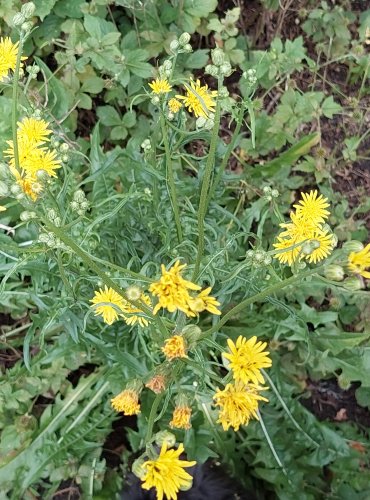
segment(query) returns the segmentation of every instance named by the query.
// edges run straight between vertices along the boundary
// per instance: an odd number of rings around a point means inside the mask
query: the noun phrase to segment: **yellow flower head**
[[[23,170],[29,174],[34,175],[39,171],[43,171],[47,173],[50,177],[56,177],[55,170],[61,168],[61,161],[56,158],[57,154],[56,150],[45,150],[42,148],[37,148],[32,151],[29,156],[24,162],[22,166]]]
[[[140,409],[139,396],[138,392],[132,389],[126,389],[112,399],[111,400],[111,404],[114,409],[118,412],[122,412],[126,415],[136,415],[140,413]]]
[[[90,301],[94,306],[95,311],[95,315],[102,315],[104,322],[110,325],[118,319],[120,313],[123,309],[125,305],[125,300],[114,290],[105,286],[104,289],[99,289],[99,291],[95,291],[95,295]]]
[[[324,230],[320,225],[312,233],[310,238],[309,243],[311,247],[311,251],[305,257],[309,262],[315,264],[320,261],[328,257],[331,253],[335,245],[335,241],[333,236],[328,230]]]
[[[255,384],[264,383],[264,379],[260,371],[263,368],[267,368],[272,365],[272,361],[268,356],[269,352],[264,351],[267,345],[265,342],[257,341],[257,337],[254,336],[247,340],[244,336],[239,336],[235,344],[231,339],[227,341],[230,353],[223,353],[224,357],[230,361],[229,367],[233,372],[233,376],[235,380],[240,381],[246,384],[251,381]]]
[[[40,144],[44,142],[49,140],[48,137],[52,132],[48,127],[49,123],[41,119],[38,119],[25,117],[23,120],[17,123],[18,127],[18,141],[23,141],[24,140],[34,144]]]
[[[187,348],[184,337],[180,335],[175,335],[165,340],[165,344],[162,348],[162,351],[165,355],[168,360],[172,360],[178,358],[187,358],[186,349]]]
[[[16,63],[18,52],[18,48],[19,42],[17,42],[14,45],[9,37],[3,38],[2,36],[0,39],[0,82],[4,80],[8,75],[9,70],[15,71],[16,67]],[[23,56],[22,59],[26,59]]]
[[[165,308],[172,312],[176,311],[177,309],[182,311],[186,314],[192,316],[188,303],[191,298],[189,294],[188,290],[198,290],[201,288],[193,283],[182,278],[181,274],[183,269],[186,267],[186,264],[181,265],[179,260],[167,271],[164,265],[161,266],[162,274],[161,278],[156,282],[152,283],[149,288],[150,291],[153,295],[158,297],[158,303],[154,308],[153,313],[156,314],[160,308]]]
[[[145,385],[145,387],[149,388],[151,390],[156,394],[161,394],[159,393],[163,392],[166,387],[166,379],[164,375],[162,374],[157,374],[152,377]]]
[[[348,269],[354,273],[359,274],[365,278],[370,279],[370,271],[365,270],[370,268],[370,243],[360,251],[356,252],[351,252],[348,257]]]
[[[185,96],[180,95],[176,95],[176,98],[184,101],[185,108],[188,108],[189,112],[193,112],[196,117],[200,117],[208,118],[209,113],[214,113],[216,104],[215,100],[213,99],[217,97],[217,91],[213,91],[209,90],[207,85],[201,86],[199,78],[196,82],[190,79],[190,86],[185,84],[186,90]]]
[[[194,315],[204,311],[207,311],[211,313],[216,315],[220,315],[222,313],[217,308],[220,304],[214,297],[208,296],[211,291],[211,287],[208,288],[203,290],[195,297],[190,299],[188,303],[191,312],[195,313]]]
[[[147,319],[139,314],[143,313],[142,309],[137,308],[127,301],[124,301],[124,305],[122,309],[124,313],[122,316],[125,321],[128,325],[133,325],[138,324],[143,327],[148,326],[149,323]],[[151,302],[150,297],[142,293],[139,299],[148,306],[151,307]],[[129,314],[129,316],[126,315]]]
[[[180,460],[180,456],[184,451],[183,444],[180,444],[177,450],[173,449],[167,450],[167,444],[164,442],[161,449],[160,454],[155,460],[148,460],[141,466],[145,470],[145,474],[142,478],[143,483],[142,488],[148,490],[152,488],[156,488],[157,500],[163,500],[164,496],[169,500],[177,500],[177,494],[180,489],[189,489],[192,484],[192,476],[183,469],[194,466],[197,462],[191,461]]]
[[[257,413],[259,401],[268,401],[267,399],[259,395],[259,392],[266,389],[255,384],[251,384],[246,385],[239,381],[232,384],[227,384],[224,390],[218,390],[214,397],[216,405],[220,407],[218,422],[221,423],[225,431],[232,427],[237,431],[241,425],[247,425],[250,419],[254,418],[258,420],[258,415]]]
[[[164,94],[170,92],[172,88],[167,79],[161,79],[157,78],[157,79],[148,84],[154,94]]]
[[[184,405],[177,405],[173,412],[172,419],[170,423],[170,427],[173,428],[183,429],[187,430],[191,428],[191,424],[190,422],[192,411],[191,407]]]
[[[308,193],[301,193],[302,199],[298,204],[294,205],[294,208],[296,208],[296,213],[299,218],[311,223],[314,226],[320,223],[324,223],[330,214],[330,213],[327,209],[330,205],[328,202],[327,198],[323,197],[323,195],[318,196],[317,190],[312,190]]]
[[[176,113],[180,110],[182,106],[181,102],[180,102],[176,99],[175,98],[171,98],[168,103],[168,106],[170,110],[172,113]]]
[[[277,238],[277,242],[273,244],[276,249],[282,251],[273,256],[280,261],[279,262],[283,264],[287,264],[291,266],[296,261],[301,259],[301,246],[293,246],[297,244],[294,239],[290,238],[283,238],[279,236]]]

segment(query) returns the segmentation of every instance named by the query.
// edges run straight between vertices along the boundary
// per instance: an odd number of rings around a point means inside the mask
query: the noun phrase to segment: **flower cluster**
[[[311,263],[316,263],[326,258],[332,251],[335,245],[335,238],[329,227],[324,224],[330,213],[327,209],[329,206],[328,200],[314,190],[309,193],[302,193],[302,198],[298,204],[294,205],[295,211],[290,214],[291,222],[279,224],[285,230],[280,233],[274,246],[279,251],[275,256],[281,263],[291,265],[303,259]]]
[[[7,141],[9,148],[4,151],[4,156],[9,158],[9,167],[16,180],[17,183],[25,194],[35,201],[38,197],[42,190],[42,185],[39,181],[38,176],[41,173],[48,177],[56,177],[56,170],[61,167],[61,162],[57,157],[57,153],[55,149],[50,149],[45,145],[50,141],[49,137],[52,132],[49,128],[49,123],[41,119],[29,118],[27,117],[18,122],[17,137],[17,156],[14,146],[13,141]]]
[[[260,370],[271,366],[272,362],[265,350],[267,344],[256,340],[255,336],[248,340],[240,335],[235,343],[229,339],[228,344],[230,352],[222,354],[229,362],[229,367],[233,372],[234,383],[230,383],[226,385],[225,389],[217,391],[214,397],[215,404],[220,407],[218,422],[222,424],[223,429],[227,430],[232,426],[236,432],[241,425],[247,425],[250,419],[254,418],[258,419],[258,407],[259,401],[269,401],[259,394],[265,387],[258,385],[265,382]]]
[[[203,311],[207,311],[218,316],[221,312],[217,308],[220,304],[217,300],[209,295],[211,288],[207,288],[196,295],[191,295],[188,291],[199,291],[201,287],[189,281],[185,280],[182,276],[182,272],[187,264],[180,264],[180,261],[178,261],[167,271],[164,265],[161,265],[162,275],[158,281],[151,284],[149,289],[152,294],[158,298],[158,302],[154,308],[153,313],[156,314],[161,308],[165,308],[171,312],[178,310],[183,312],[189,317],[194,317]]]
[[[120,318],[122,318],[129,325],[139,324],[141,326],[148,326],[149,322],[143,315],[143,311],[125,299],[113,289],[106,286],[102,289],[95,291],[94,297],[89,301],[93,304],[95,311],[95,315],[99,315],[103,317],[103,320],[106,324],[111,325]],[[151,303],[150,297],[141,292],[139,296],[136,300],[140,300],[144,304],[150,307]]]

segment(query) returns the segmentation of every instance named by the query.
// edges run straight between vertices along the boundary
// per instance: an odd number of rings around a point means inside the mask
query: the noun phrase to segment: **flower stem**
[[[156,416],[159,404],[163,396],[163,393],[159,393],[161,394],[156,395],[155,399],[154,399],[148,420],[148,424],[145,441],[146,445],[151,439],[153,430],[154,423]]]
[[[172,164],[171,152],[170,150],[168,136],[165,119],[163,113],[161,113],[160,120],[161,127],[164,145],[165,149],[166,163],[166,168],[169,191],[170,198],[175,220],[177,235],[179,243],[181,243],[183,239],[181,224],[180,220],[179,207],[177,197],[176,188],[173,169]]]
[[[231,154],[235,146],[236,141],[239,135],[243,120],[245,109],[243,104],[239,111],[238,115],[235,129],[233,133],[232,138],[227,148],[224,156],[222,160],[221,164],[215,177],[207,198],[207,206],[209,205],[213,197],[224,172]]]
[[[195,282],[199,274],[201,260],[203,255],[205,244],[205,220],[208,204],[208,196],[211,186],[211,178],[214,165],[214,162],[220,124],[221,106],[219,97],[218,97],[214,121],[214,126],[211,138],[210,147],[205,168],[200,197],[198,217],[198,244],[197,255],[193,274],[192,281]],[[219,79],[218,90],[222,83]]]
[[[18,142],[17,129],[18,107],[18,92],[19,76],[19,72],[21,61],[23,45],[23,35],[21,32],[19,42],[15,69],[13,77],[12,100],[12,132],[13,138],[14,156],[15,166],[18,172],[20,170],[19,159]]]
[[[218,331],[220,328],[237,314],[248,306],[254,303],[262,300],[268,296],[290,285],[300,282],[303,278],[317,274],[326,266],[321,266],[313,270],[310,270],[295,276],[293,276],[283,281],[276,283],[273,285],[252,296],[247,298],[241,302],[222,317],[222,319],[212,327],[208,330],[202,333],[199,337],[199,339],[203,339]]]

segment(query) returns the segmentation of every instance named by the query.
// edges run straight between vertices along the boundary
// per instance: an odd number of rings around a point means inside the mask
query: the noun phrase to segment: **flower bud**
[[[191,45],[190,44],[186,44],[183,48],[184,51],[189,53],[193,51],[191,50],[193,50]]]
[[[189,33],[185,32],[181,34],[179,38],[179,44],[183,46],[189,44],[191,37]]]
[[[171,121],[173,120],[175,116],[174,113],[170,112],[168,112],[167,117],[168,120]]]
[[[70,204],[71,209],[74,211],[78,210],[79,208],[79,203],[75,201],[72,201]]]
[[[326,266],[324,273],[325,277],[330,280],[339,282],[343,280],[344,278],[344,271],[342,267],[338,265],[334,264],[333,264]]]
[[[227,88],[228,87],[222,86],[219,90],[218,94],[220,98],[227,98],[229,96],[229,92]]]
[[[31,30],[33,26],[33,23],[30,21],[25,21],[21,26],[21,30],[25,33],[29,33]]]
[[[23,5],[22,4],[21,13],[26,19],[31,18],[34,14],[36,8],[34,3],[32,2],[28,2]]]
[[[205,73],[212,75],[210,76],[217,77],[219,72],[219,71],[217,67],[211,64],[208,64],[205,68]]]
[[[343,243],[342,248],[347,253],[358,252],[362,250],[363,250],[364,246],[363,243],[357,240],[353,240]]]
[[[362,279],[356,276],[351,276],[346,278],[343,282],[343,286],[346,290],[351,291],[357,291],[362,289],[363,288],[363,284]]]
[[[151,103],[154,105],[158,105],[160,103],[160,99],[159,97],[155,95],[155,97],[154,95],[151,99]]]
[[[26,20],[23,14],[19,12],[15,14],[12,20],[12,24],[15,26],[19,26],[23,24],[25,21]]]
[[[279,195],[279,191],[276,189],[272,189],[271,194],[271,195],[273,198],[277,198]]]
[[[227,77],[231,75],[233,71],[233,70],[230,63],[227,61],[225,61],[220,67],[220,72],[223,76]]]
[[[9,192],[9,190],[8,186],[4,181],[0,181],[0,195],[1,197],[5,197],[8,196]]]
[[[199,128],[203,128],[206,123],[206,121],[207,119],[202,116],[201,116],[197,118],[196,123],[196,127]]]
[[[140,479],[141,479],[145,476],[146,472],[145,468],[143,468],[143,464],[144,464],[146,460],[144,458],[140,457],[134,461],[132,465],[132,469],[131,469],[133,474]]]
[[[60,151],[65,153],[69,151],[70,147],[67,143],[62,143],[60,146]]]
[[[53,221],[58,215],[56,211],[54,209],[50,209],[48,212],[48,216],[49,220]]]
[[[213,64],[217,66],[221,66],[224,62],[225,60],[225,56],[223,50],[219,48],[216,48],[211,51],[211,57]]]
[[[352,380],[348,379],[343,373],[339,375],[337,379],[338,384],[341,389],[347,391],[351,386],[351,381]]]
[[[179,43],[178,40],[172,40],[170,44],[170,50],[174,52],[176,52],[177,51],[179,47]]]
[[[67,163],[69,160],[69,156],[67,155],[62,155],[61,159],[63,163]]]
[[[38,241],[41,243],[47,243],[47,242],[49,239],[49,237],[47,233],[41,233],[38,238]]]
[[[73,200],[79,203],[81,203],[86,200],[85,193],[80,189],[76,191],[73,196]]]
[[[202,332],[200,328],[196,325],[187,325],[182,329],[181,333],[185,338],[187,342],[188,345],[193,344],[195,344],[198,340]]]
[[[30,220],[29,214],[31,213],[28,211],[24,211],[22,212],[21,212],[20,216],[20,220],[24,222],[28,221],[29,220]]]
[[[22,193],[22,188],[16,183],[11,186],[10,191],[12,195],[16,196],[21,193]]]
[[[89,206],[89,202],[86,200],[82,202],[81,201],[80,208],[83,210],[88,210]]]
[[[41,169],[36,172],[36,176],[38,180],[38,181],[43,182],[47,181],[49,177],[48,173],[45,170]]]
[[[130,300],[137,301],[140,299],[142,292],[141,288],[139,286],[135,285],[130,285],[126,290],[126,294],[128,299]]]
[[[170,432],[166,430],[158,432],[155,436],[155,443],[159,446],[161,447],[165,442],[169,448],[173,447],[176,443],[176,439],[175,435]]]
[[[163,69],[167,71],[167,70],[171,70],[172,68],[172,62],[168,59],[163,62]]]

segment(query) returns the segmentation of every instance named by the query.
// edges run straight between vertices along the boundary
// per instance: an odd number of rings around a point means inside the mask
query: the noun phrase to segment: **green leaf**
[[[203,0],[200,2],[196,2],[193,0],[185,0],[183,5],[185,11],[189,14],[194,17],[207,17],[209,13],[213,12],[216,8],[218,3],[217,0]]]
[[[35,7],[36,7],[34,15],[39,17],[42,22],[46,16],[49,15],[57,0],[34,0]]]
[[[185,65],[186,68],[197,69],[203,68],[207,64],[209,57],[209,51],[206,49],[201,49],[195,51],[186,58]]]
[[[95,76],[91,76],[84,81],[81,88],[81,91],[84,92],[95,94],[99,93],[103,90],[104,86],[104,81],[102,78]]]
[[[321,109],[324,116],[331,119],[331,117],[332,119],[334,114],[336,114],[340,113],[342,109],[341,105],[335,102],[332,96],[328,96],[324,101],[321,106]]]
[[[106,126],[113,126],[120,125],[121,123],[121,117],[113,106],[99,106],[97,109],[97,115],[99,118],[102,124]]]

